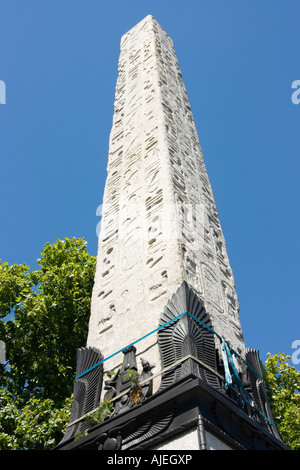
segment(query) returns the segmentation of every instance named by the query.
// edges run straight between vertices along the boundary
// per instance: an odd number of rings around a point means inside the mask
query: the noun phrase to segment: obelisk
[[[244,346],[239,316],[239,305],[224,239],[191,110],[171,39],[152,16],[148,16],[122,37],[112,130],[110,136],[106,186],[104,192],[102,218],[87,345],[78,349],[71,414],[66,433],[56,449],[71,450],[150,451],[176,451],[205,450],[223,450],[288,449],[281,440],[272,417],[258,351]]]
[[[113,122],[110,136],[106,183],[103,200],[96,273],[91,305],[91,313],[87,345],[98,347],[106,358],[119,349],[146,335],[157,327],[161,313],[168,301],[185,280],[203,301],[212,321],[213,329],[229,343],[239,354],[243,355],[244,344],[239,317],[239,305],[232,272],[210,182],[206,170],[196,128],[172,40],[153,17],[149,15],[122,37],[121,42],[115,97]],[[156,335],[149,335],[140,346],[146,359],[159,370],[159,356]],[[114,367],[121,359],[114,358],[105,368]]]

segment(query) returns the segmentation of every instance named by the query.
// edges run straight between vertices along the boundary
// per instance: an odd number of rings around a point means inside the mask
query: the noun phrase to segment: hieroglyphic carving
[[[239,307],[225,244],[193,117],[172,41],[152,16],[148,16],[122,37],[116,88],[113,123],[109,143],[109,152],[95,283],[93,294],[88,344],[98,345],[104,353],[109,355],[122,337],[125,345],[156,327],[161,311],[168,300],[184,280],[202,297],[215,329],[226,336],[238,352],[244,348],[238,314]]]
[[[228,333],[230,326],[230,316],[234,321],[232,326],[231,339],[239,350],[243,350],[242,332],[238,318],[239,306],[235,291],[234,281],[226,250],[225,243],[204,161],[187,95],[171,40],[162,29],[157,28],[156,46],[158,51],[158,62],[161,66],[161,75],[160,86],[166,131],[166,138],[169,146],[170,170],[175,198],[184,206],[200,207],[201,211],[189,219],[183,219],[179,211],[178,224],[184,252],[183,260],[184,264],[185,279],[201,293],[210,309],[214,323],[224,323],[219,327]],[[222,290],[226,283],[227,291]],[[214,319],[214,310],[218,314]]]

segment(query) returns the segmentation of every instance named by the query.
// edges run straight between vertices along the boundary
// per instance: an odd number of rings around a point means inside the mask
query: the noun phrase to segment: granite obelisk
[[[155,328],[161,313],[168,300],[184,280],[200,294],[211,316],[214,328],[231,343],[236,350],[242,353],[244,345],[239,317],[239,307],[233,275],[229,262],[224,239],[202,153],[191,109],[179,67],[172,40],[153,17],[149,15],[122,37],[115,97],[113,122],[110,136],[106,186],[104,194],[96,276],[92,299],[88,344],[99,347],[105,356],[110,355],[119,346],[125,346]],[[156,364],[157,356],[153,347],[149,359]]]
[[[150,14],[122,37],[107,169],[97,261],[87,345],[77,351],[77,366],[71,415],[66,434],[56,448],[74,450],[139,450],[278,449],[285,448],[273,422],[257,350],[245,348],[239,317],[239,305],[225,243],[188,98],[171,39]]]

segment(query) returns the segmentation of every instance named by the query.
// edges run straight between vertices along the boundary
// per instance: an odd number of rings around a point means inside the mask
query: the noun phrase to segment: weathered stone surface
[[[158,327],[160,315],[168,301],[184,280],[198,293],[211,317],[213,328],[230,343],[237,352],[243,353],[244,345],[239,317],[239,305],[225,243],[190,106],[171,38],[166,33],[152,16],[148,16],[122,37],[115,97],[113,122],[110,136],[106,186],[104,196],[95,281],[92,298],[88,345],[99,348],[106,357]],[[158,348],[156,335],[151,335],[140,344],[138,352],[156,367],[155,372],[160,369]],[[110,369],[123,360],[120,356],[110,361],[105,367]]]

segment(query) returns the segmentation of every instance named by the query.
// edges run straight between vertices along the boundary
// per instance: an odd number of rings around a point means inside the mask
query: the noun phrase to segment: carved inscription
[[[238,318],[239,307],[232,273],[227,254],[226,247],[203,157],[191,109],[171,38],[152,17],[148,16],[122,37],[115,97],[113,122],[109,142],[109,151],[95,283],[93,294],[88,343],[99,347],[104,354],[112,354],[111,348],[117,347],[120,338],[128,344],[157,326],[160,314],[169,299],[184,280],[201,296],[210,314],[214,328],[229,338],[236,350],[243,349],[242,333]]]

